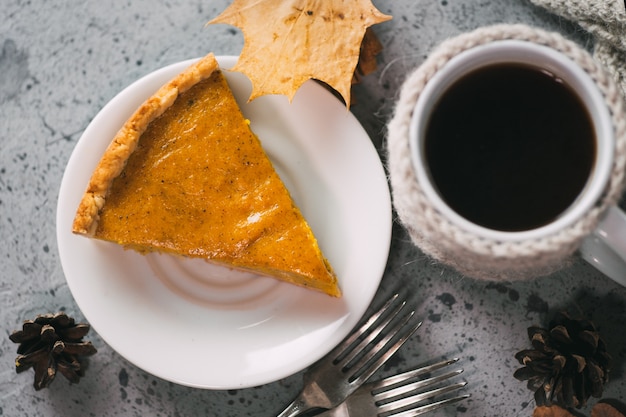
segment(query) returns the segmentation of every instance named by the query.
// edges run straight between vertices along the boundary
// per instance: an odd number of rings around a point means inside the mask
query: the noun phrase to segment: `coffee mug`
[[[552,272],[566,264],[575,251],[608,276],[626,287],[626,215],[616,206],[623,189],[626,152],[622,101],[617,88],[586,52],[559,35],[520,25],[499,25],[460,36],[443,44],[402,88],[408,111],[399,104],[389,128],[391,182],[397,212],[417,244],[426,252],[466,274],[493,280],[525,278]],[[401,149],[410,154],[409,163],[405,155],[397,156]],[[400,193],[413,193],[408,199]],[[407,179],[407,169],[414,178]]]

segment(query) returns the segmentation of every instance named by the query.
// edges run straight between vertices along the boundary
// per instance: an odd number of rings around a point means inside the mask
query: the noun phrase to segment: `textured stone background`
[[[64,167],[80,135],[102,106],[132,81],[164,65],[213,52],[219,55],[238,54],[244,41],[239,31],[225,25],[203,26],[226,7],[228,0],[40,1],[3,0],[0,9],[0,312],[0,416],[273,416],[301,389],[301,373],[262,387],[229,391],[209,391],[182,387],[159,379],[138,369],[114,352],[93,331],[89,336],[100,352],[90,360],[86,377],[76,386],[60,378],[48,389],[36,393],[32,387],[32,373],[14,374],[15,346],[7,336],[36,314],[64,310],[78,319],[82,318],[65,282],[58,256],[55,233],[56,201]],[[576,309],[593,318],[599,326],[615,358],[614,371],[604,397],[623,400],[626,392],[625,355],[626,291],[581,261],[552,276],[525,283],[490,284],[465,278],[426,259],[411,243],[400,227],[395,225],[390,258],[376,303],[399,287],[408,287],[426,324],[379,374],[388,375],[425,361],[445,356],[460,356],[471,400],[432,414],[440,416],[531,416],[534,405],[531,392],[511,376],[518,366],[512,355],[527,346],[526,327],[543,323],[559,308]],[[352,110],[380,149],[383,143],[385,126],[402,82],[408,72],[417,66],[439,40],[491,23],[527,23],[561,32],[591,48],[590,42],[578,27],[540,10],[525,0],[376,0],[376,6],[395,19],[374,27],[384,46],[379,69],[354,90],[358,103]]]

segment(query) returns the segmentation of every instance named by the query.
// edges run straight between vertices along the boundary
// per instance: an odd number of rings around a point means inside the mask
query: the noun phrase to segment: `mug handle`
[[[626,286],[626,215],[618,206],[613,206],[608,209],[594,233],[584,239],[579,250],[581,257],[607,276],[623,286]]]

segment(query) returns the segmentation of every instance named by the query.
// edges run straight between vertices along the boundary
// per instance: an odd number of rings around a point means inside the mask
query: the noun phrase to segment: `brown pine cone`
[[[605,345],[592,322],[585,319],[574,319],[564,312],[558,314],[550,324],[549,330],[534,326],[527,330],[533,349],[522,350],[514,356],[524,366],[514,373],[515,378],[527,382],[527,387],[535,392],[535,401],[538,406],[556,404],[565,407],[583,408],[590,396],[598,398],[602,395],[604,386],[608,381],[610,358]]]
[[[82,356],[90,356],[97,352],[94,346],[89,342],[81,341],[90,329],[89,324],[83,323],[76,324],[73,318],[68,317],[65,313],[52,314],[40,315],[34,320],[24,321],[22,329],[14,332],[9,336],[10,340],[20,344],[17,351],[18,355],[15,362],[16,366],[16,372],[20,373],[32,367],[35,371],[34,386],[36,390],[48,387],[55,377],[58,371],[72,383],[77,383],[84,374],[84,370],[79,359]]]

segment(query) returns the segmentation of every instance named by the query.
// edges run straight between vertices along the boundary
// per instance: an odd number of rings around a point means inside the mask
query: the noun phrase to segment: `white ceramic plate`
[[[156,254],[143,256],[113,244],[73,235],[71,229],[74,213],[93,170],[113,136],[135,109],[161,86],[193,62],[189,60],[168,66],[143,77],[122,91],[103,108],[84,132],[70,158],[62,181],[57,210],[57,237],[61,260],[69,288],[87,320],[109,345],[133,364],[158,377],[183,385],[215,389],[231,389],[255,386],[271,382],[300,371],[326,354],[346,336],[363,315],[377,290],[387,261],[391,232],[391,201],[385,173],[375,149],[363,128],[337,99],[315,82],[305,83],[290,104],[285,96],[264,96],[247,103],[251,88],[249,80],[240,73],[224,72],[244,113],[316,235],[323,251],[336,270],[344,296],[338,299],[271,279],[213,266],[203,261]],[[236,57],[218,57],[221,67],[230,68],[236,63]]]

